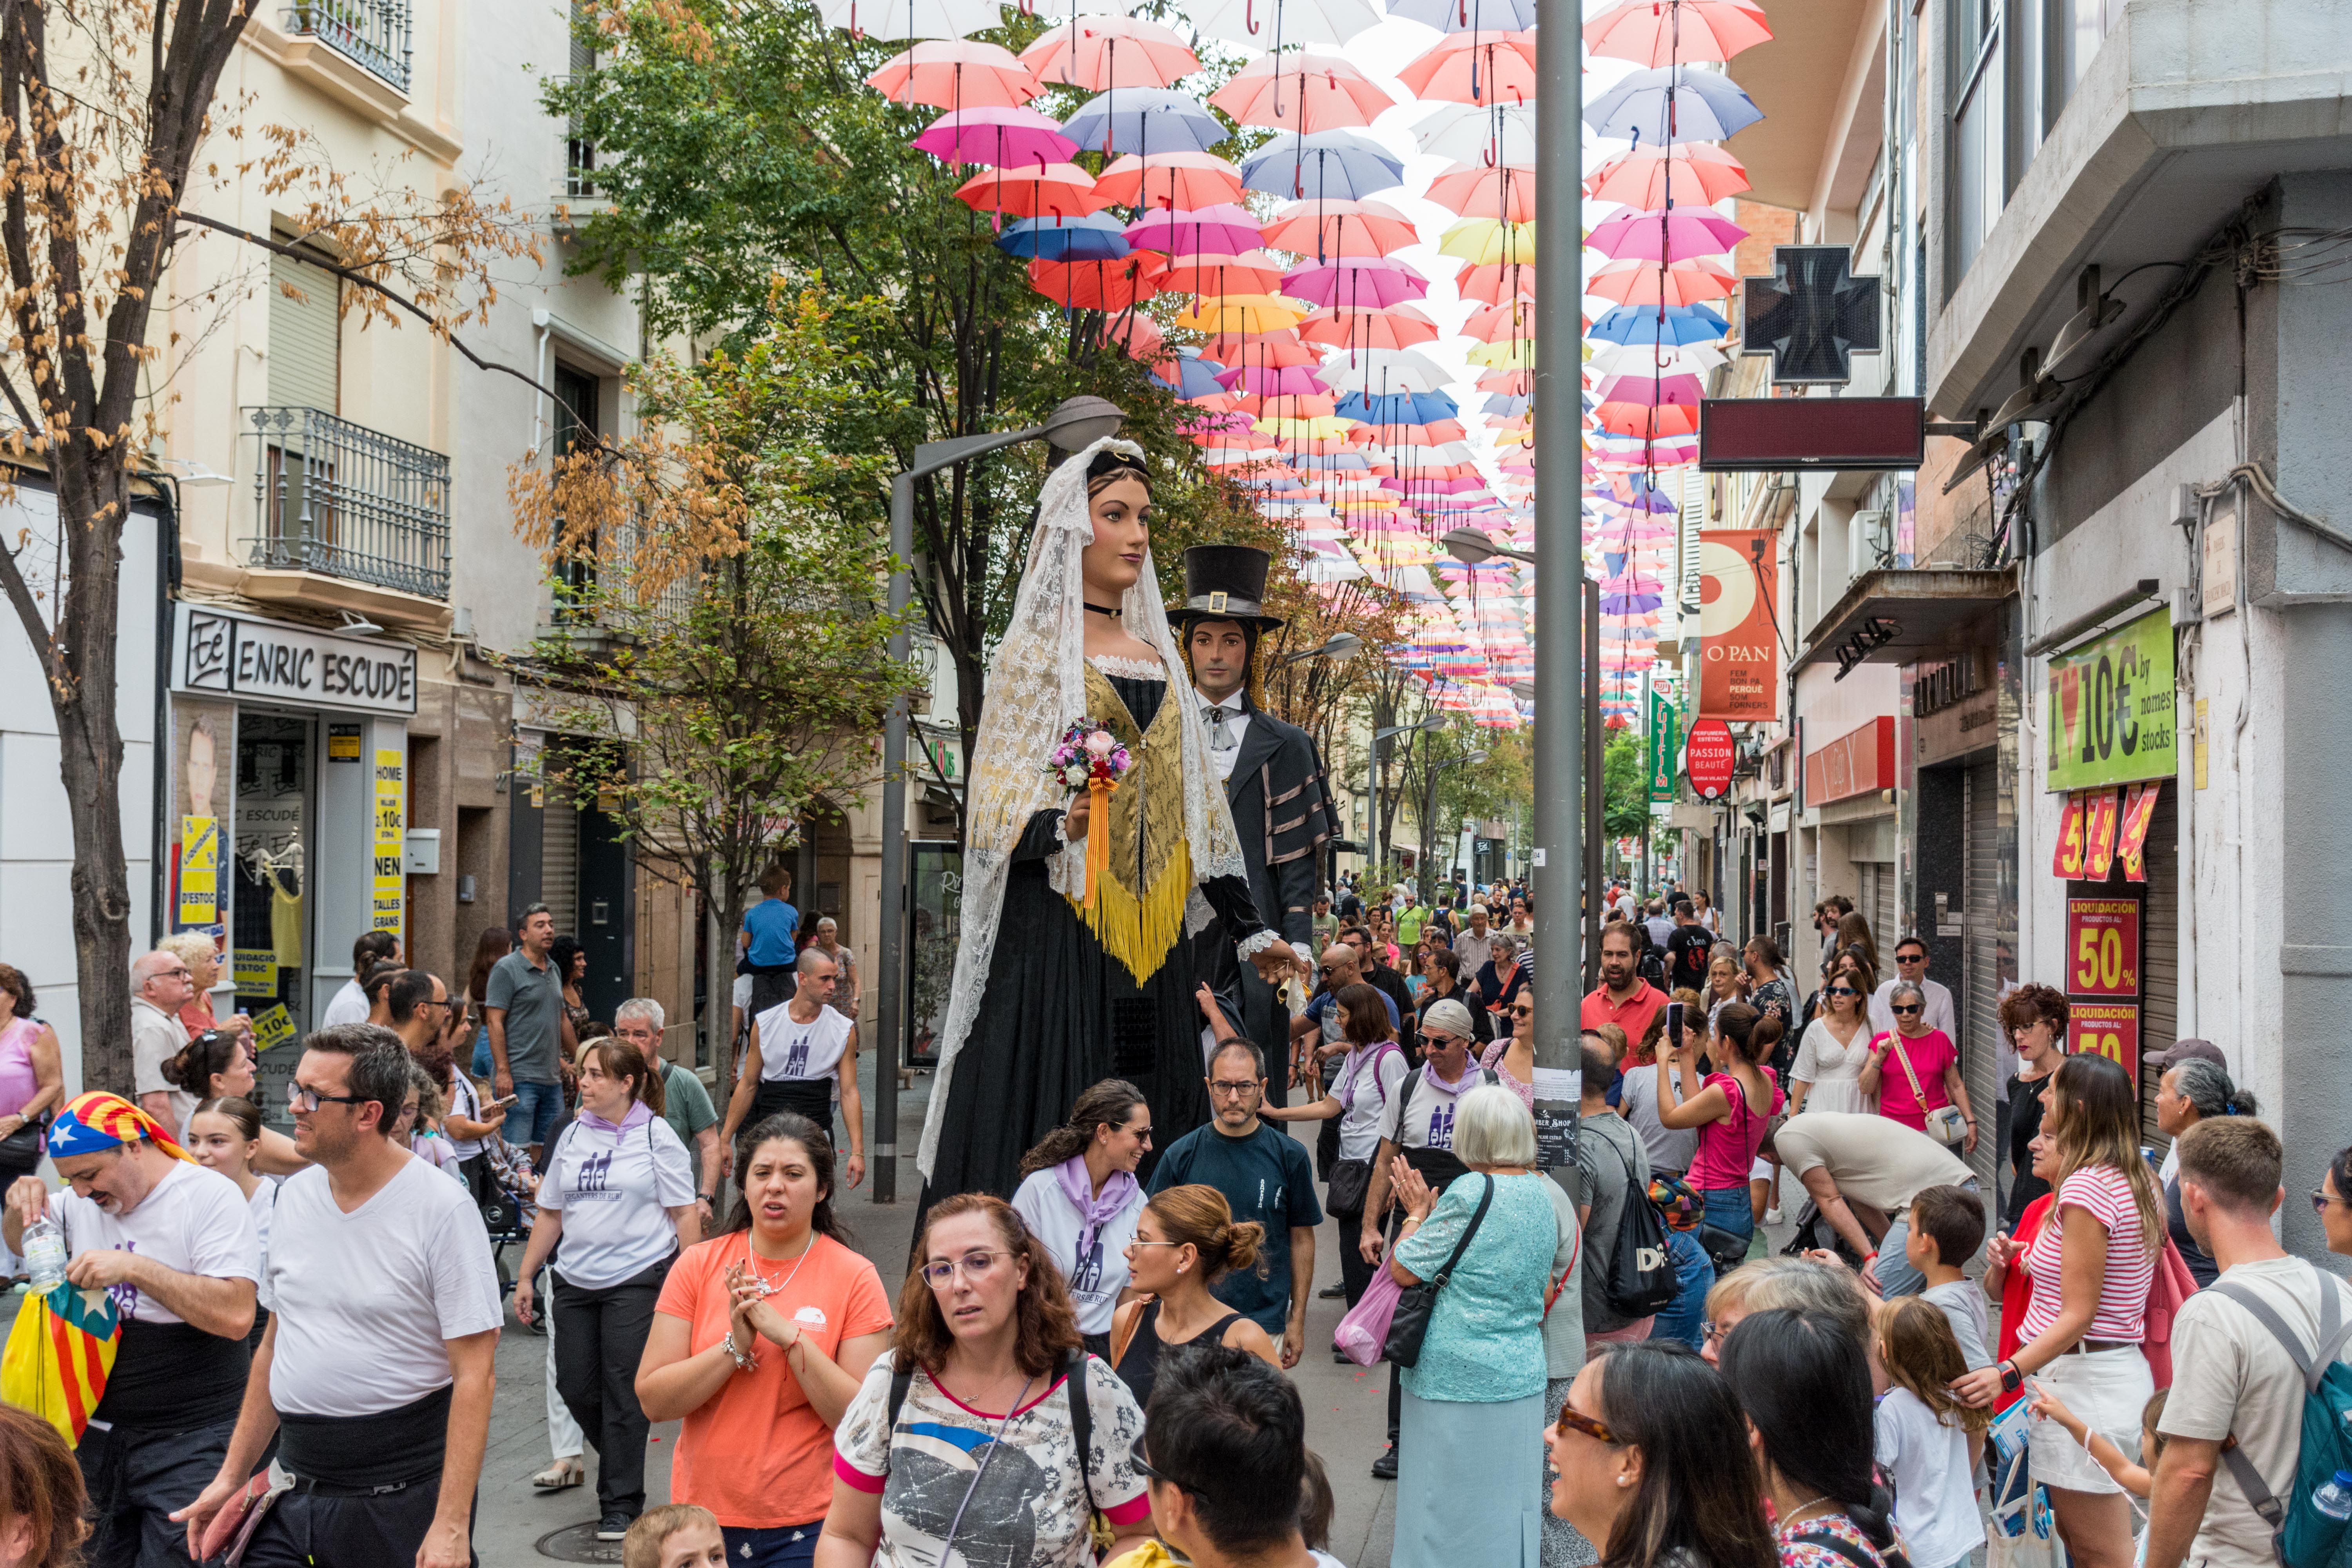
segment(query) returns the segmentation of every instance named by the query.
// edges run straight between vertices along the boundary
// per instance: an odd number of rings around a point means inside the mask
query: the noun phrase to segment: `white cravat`
[[[1203,718],[1210,724],[1209,743],[1211,758],[1221,783],[1230,781],[1251,716],[1239,689],[1218,703],[1195,689]]]

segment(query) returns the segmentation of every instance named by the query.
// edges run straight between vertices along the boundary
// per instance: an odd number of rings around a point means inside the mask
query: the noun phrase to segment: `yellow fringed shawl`
[[[1087,707],[1129,751],[1133,764],[1108,802],[1111,863],[1091,906],[1072,898],[1072,907],[1108,953],[1121,962],[1139,986],[1157,973],[1181,933],[1194,876],[1184,827],[1180,726],[1186,721],[1182,692],[1172,684],[1148,731],[1141,731],[1108,679],[1089,662],[1085,668]],[[1106,824],[1095,823],[1089,832],[1105,830]]]

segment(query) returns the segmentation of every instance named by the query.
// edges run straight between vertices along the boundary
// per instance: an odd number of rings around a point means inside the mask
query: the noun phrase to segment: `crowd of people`
[[[745,923],[740,1077],[718,1097],[664,1052],[661,1005],[632,998],[605,1024],[581,999],[582,957],[540,907],[484,944],[462,989],[404,963],[396,937],[372,931],[286,1085],[289,1134],[259,1111],[252,1023],[211,1013],[212,953],[178,939],[133,966],[135,1096],[63,1095],[55,1045],[23,975],[0,965],[0,1163],[10,1164],[0,1241],[22,1253],[29,1226],[60,1227],[72,1286],[111,1295],[123,1325],[103,1396],[71,1451],[50,1425],[0,1409],[0,1565],[208,1562],[229,1542],[250,1563],[467,1563],[499,1332],[510,1321],[548,1335],[550,1491],[585,1485],[593,1447],[600,1534],[639,1567],[938,1563],[1328,1564],[1335,1503],[1291,1375],[1309,1355],[1390,1362],[1387,1440],[1371,1473],[1395,1484],[1393,1563],[1518,1563],[1528,1568],[1957,1568],[2003,1530],[2002,1489],[2036,1488],[2066,1554],[2085,1568],[2262,1568],[2307,1485],[2300,1385],[2352,1338],[2345,1288],[2277,1245],[2285,1153],[2210,1043],[2186,1039],[2148,1058],[2165,1159],[2144,1153],[2134,1075],[2103,1056],[2067,1056],[2065,996],[2028,984],[2000,1003],[2016,1059],[1986,1185],[1947,992],[1907,937],[1883,980],[1867,922],[1831,904],[1811,994],[1769,938],[1730,946],[1700,895],[1603,895],[1600,982],[1580,1005],[1580,1120],[1570,1165],[1538,1164],[1533,946],[1520,889],[1325,898],[1288,983],[1289,1037],[1247,1039],[1202,986],[1208,1122],[1161,1147],[1146,1093],[1119,1078],[1091,1084],[1022,1162],[1016,1191],[936,1196],[895,1294],[835,1212],[865,1171],[852,953],[793,910],[772,875],[769,912]],[[1310,1343],[1318,1231],[1336,1217],[1341,1334]],[[2352,1149],[2310,1193],[2334,1249],[2352,1257]],[[646,1495],[648,1430],[679,1421],[667,1501]],[[1771,1252],[1785,1175],[1796,1238]],[[508,1283],[492,1237],[521,1249]]]

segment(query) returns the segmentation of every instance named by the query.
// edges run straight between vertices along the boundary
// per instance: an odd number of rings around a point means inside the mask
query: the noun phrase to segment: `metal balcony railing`
[[[255,531],[247,541],[248,563],[257,567],[304,570],[446,601],[449,585],[450,498],[448,458],[310,407],[260,407],[247,411],[261,448],[256,467]]]
[[[408,0],[295,0],[283,13],[283,30],[291,35],[315,37],[405,93],[411,81],[411,13]]]

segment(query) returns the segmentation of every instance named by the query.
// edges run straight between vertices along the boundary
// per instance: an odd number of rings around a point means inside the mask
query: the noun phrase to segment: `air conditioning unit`
[[[1855,577],[1890,563],[1893,556],[1892,517],[1885,510],[1858,510],[1851,520],[1848,531],[1849,560],[1848,577]]]

